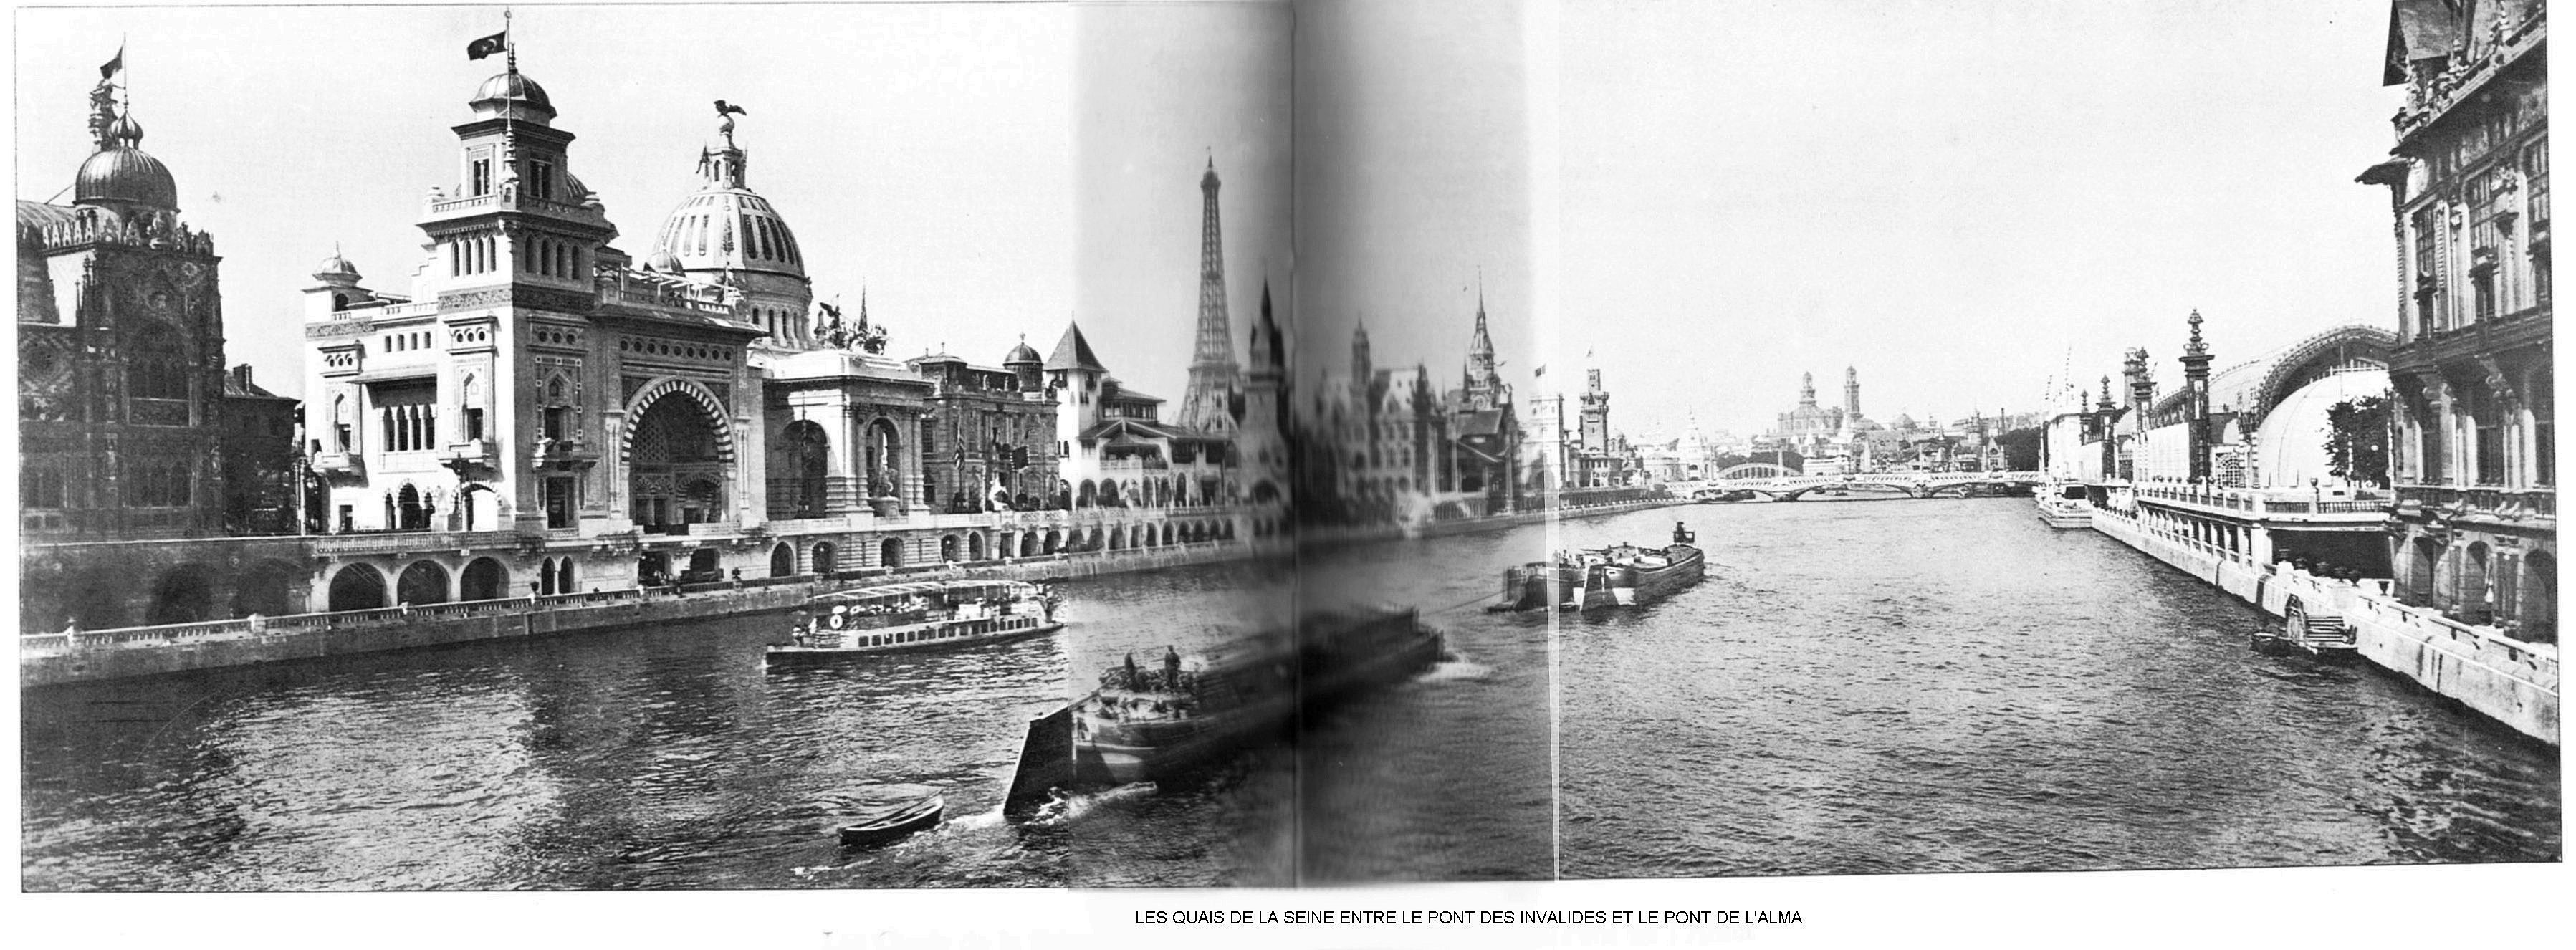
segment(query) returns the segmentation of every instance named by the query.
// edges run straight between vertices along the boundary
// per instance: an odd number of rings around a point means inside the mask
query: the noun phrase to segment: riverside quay
[[[633,620],[783,607],[794,597],[753,592],[867,575],[1097,560],[1100,566],[1021,569],[1053,575],[1245,553],[1284,530],[1283,352],[1265,293],[1248,368],[1237,360],[1220,255],[1216,160],[1174,185],[1201,189],[1207,254],[1183,419],[1160,418],[1161,400],[1123,386],[1078,326],[1064,325],[1048,355],[1022,341],[990,366],[938,351],[898,360],[862,296],[853,313],[821,300],[788,215],[753,188],[737,110],[721,110],[696,159],[697,190],[646,232],[640,255],[618,249],[609,207],[584,181],[562,112],[509,48],[506,65],[470,91],[453,120],[455,177],[428,189],[417,213],[421,259],[386,263],[402,281],[372,281],[335,249],[302,289],[303,399],[275,396],[226,360],[217,238],[186,222],[173,172],[146,151],[118,54],[87,94],[90,146],[63,203],[18,201],[22,466],[21,618],[28,675],[38,681],[118,674],[77,657],[85,646],[184,639],[203,647],[182,668],[499,633],[434,632],[434,618],[503,617],[624,603]],[[257,647],[295,631],[375,625],[410,631],[388,640]],[[700,606],[643,609],[650,591]],[[562,625],[519,619],[520,632]]]

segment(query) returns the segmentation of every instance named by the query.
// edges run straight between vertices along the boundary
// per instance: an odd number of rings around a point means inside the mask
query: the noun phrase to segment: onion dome
[[[519,118],[551,119],[556,113],[548,95],[538,83],[514,69],[494,76],[484,82],[469,103],[479,116],[496,117],[505,112],[515,112]]]
[[[1007,368],[1024,364],[1035,365],[1042,365],[1043,360],[1040,354],[1026,342],[1025,337],[1008,353],[1001,365]]]
[[[133,138],[122,139],[126,144],[112,145],[95,153],[83,163],[76,176],[74,198],[75,204],[123,203],[170,211],[177,211],[175,179],[161,162],[131,145],[140,135],[140,127],[132,127]]]

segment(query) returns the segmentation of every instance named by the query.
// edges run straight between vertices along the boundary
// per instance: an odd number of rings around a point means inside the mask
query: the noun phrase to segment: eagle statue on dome
[[[734,115],[747,115],[747,109],[738,105],[730,105],[723,99],[714,100],[715,110],[720,119],[719,130],[731,147],[732,142],[732,134],[735,128]]]

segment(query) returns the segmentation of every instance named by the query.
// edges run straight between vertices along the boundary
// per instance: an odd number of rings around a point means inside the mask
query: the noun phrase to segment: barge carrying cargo
[[[1133,657],[1102,672],[1095,691],[1030,722],[1005,807],[1017,809],[1046,800],[1050,790],[1148,781],[1184,773],[1281,735],[1305,711],[1411,677],[1442,657],[1443,634],[1423,624],[1416,609],[1391,609],[1307,614],[1292,632],[1274,632],[1186,657],[1169,648],[1162,657],[1141,664]]]

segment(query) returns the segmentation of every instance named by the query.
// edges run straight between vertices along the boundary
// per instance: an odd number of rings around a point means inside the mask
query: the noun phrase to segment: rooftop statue
[[[821,316],[817,338],[822,345],[843,350],[882,354],[888,345],[888,334],[881,326],[873,325],[868,319],[864,307],[855,323],[845,322],[841,310],[835,303],[816,303]]]

